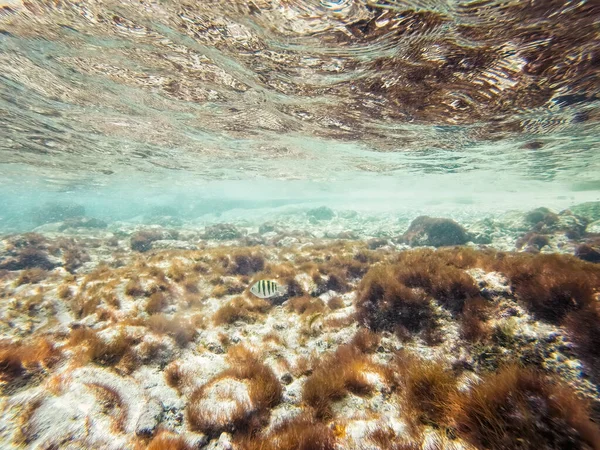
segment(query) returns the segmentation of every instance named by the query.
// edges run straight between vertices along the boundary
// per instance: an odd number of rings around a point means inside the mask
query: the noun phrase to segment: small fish
[[[256,296],[263,299],[277,296],[285,294],[286,292],[285,288],[274,281],[268,280],[259,280],[250,288],[250,292]]]

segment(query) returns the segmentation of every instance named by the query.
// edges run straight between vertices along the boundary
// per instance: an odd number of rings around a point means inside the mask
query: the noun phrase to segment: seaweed
[[[331,403],[342,398],[349,392],[359,395],[369,395],[372,391],[372,387],[365,376],[366,371],[379,371],[376,365],[372,363],[368,356],[363,353],[359,347],[349,344],[339,346],[334,353],[327,355],[319,360],[314,370],[303,385],[302,394],[303,401],[312,408],[317,419],[322,420],[330,419],[332,416]]]
[[[218,309],[213,316],[213,321],[216,325],[231,324],[237,321],[249,322],[253,322],[257,320],[269,310],[273,306],[268,301],[258,298],[247,299],[243,297],[236,297]]]
[[[283,420],[266,433],[262,433],[252,436],[244,436],[236,441],[240,449],[245,450],[333,450],[337,448],[334,433],[330,428],[306,413],[303,413],[290,419]]]
[[[356,304],[358,322],[376,332],[383,331],[394,331],[402,336],[407,333],[416,333],[429,328],[435,328],[437,324],[428,298],[422,289],[411,289],[399,281],[393,266],[377,266],[370,270],[363,279],[358,289]]]
[[[536,371],[512,365],[502,368],[497,374],[491,374],[467,393],[456,397],[455,410],[456,429],[462,437],[478,448],[487,448],[491,450],[511,448],[527,449],[571,449],[598,448],[600,444],[600,431],[596,425],[589,420],[589,405],[577,396],[571,388],[564,384],[548,378]]]

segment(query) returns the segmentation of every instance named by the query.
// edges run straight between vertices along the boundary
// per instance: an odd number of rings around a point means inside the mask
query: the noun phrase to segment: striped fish
[[[277,296],[281,295],[285,293],[285,289],[274,281],[268,280],[259,280],[250,288],[250,292],[256,296],[263,299]]]

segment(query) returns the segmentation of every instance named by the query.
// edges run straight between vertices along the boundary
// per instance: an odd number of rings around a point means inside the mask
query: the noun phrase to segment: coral
[[[600,431],[596,425],[590,421],[588,405],[577,397],[572,389],[554,380],[550,380],[537,372],[515,366],[507,366],[496,374],[489,375],[479,384],[475,386],[467,393],[456,397],[455,412],[455,422],[458,433],[469,442],[479,448],[487,448],[491,450],[513,448],[526,449],[571,449],[598,448],[600,444]]]
[[[174,433],[166,431],[161,431],[151,441],[146,448],[146,450],[193,450],[194,447],[188,443],[185,439],[178,435]]]
[[[249,299],[242,297],[236,297],[221,307],[216,312],[213,317],[214,323],[218,325],[227,324],[231,324],[237,321],[254,322],[269,310],[272,306],[270,302],[256,297]]]
[[[412,221],[408,229],[402,237],[403,241],[412,246],[432,246],[436,247],[458,245],[465,244],[469,239],[468,233],[463,227],[451,219],[439,218],[434,218],[426,216],[420,216]]]
[[[283,421],[279,423],[267,433],[262,433],[254,436],[241,438],[238,442],[239,448],[243,450],[332,450],[336,449],[334,432],[321,422],[316,420],[309,415],[304,413]]]

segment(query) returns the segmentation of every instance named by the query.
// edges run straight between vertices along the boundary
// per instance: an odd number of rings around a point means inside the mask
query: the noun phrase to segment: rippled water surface
[[[4,215],[50,200],[90,200],[105,212],[116,207],[121,215],[140,202],[189,203],[199,199],[261,206],[278,204],[326,201],[351,207],[492,210],[544,205],[564,208],[577,201],[596,200],[600,189],[599,123],[600,7],[595,1],[544,0],[514,1],[446,1],[282,0],[224,1],[0,0],[0,185]]]

